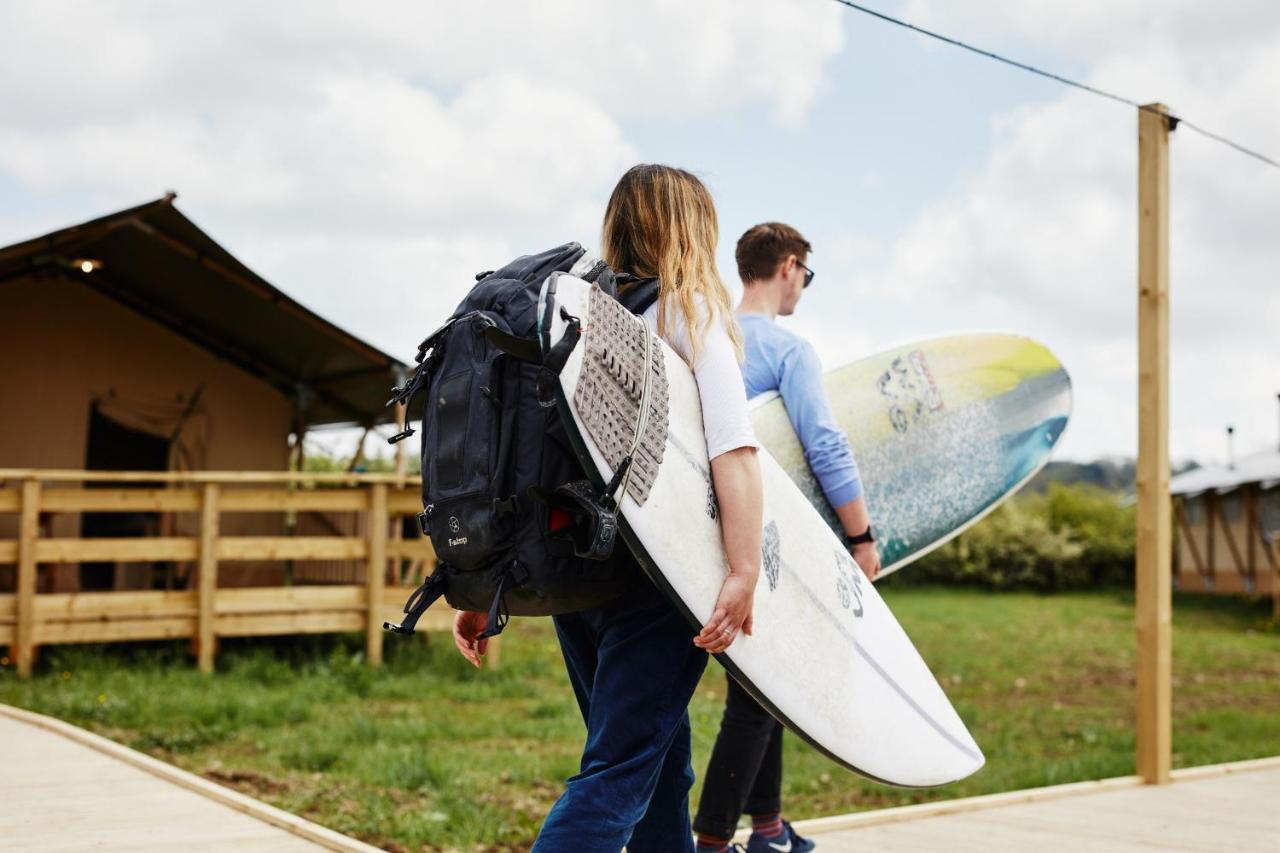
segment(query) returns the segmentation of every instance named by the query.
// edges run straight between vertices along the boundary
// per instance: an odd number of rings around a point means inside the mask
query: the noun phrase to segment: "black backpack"
[[[638,314],[656,299],[658,283],[619,276],[575,242],[539,254],[521,257],[498,270],[477,275],[477,282],[447,322],[419,345],[416,371],[387,404],[406,403],[406,426],[415,396],[423,394],[421,451],[424,511],[418,516],[422,532],[430,537],[439,561],[435,572],[408,598],[402,624],[383,623],[386,629],[411,635],[421,614],[442,595],[454,609],[489,613],[483,637],[500,634],[510,615],[545,616],[585,609],[624,594],[638,579],[638,567],[624,547],[614,552],[618,526],[611,484],[602,492],[591,485],[570,444],[556,407],[557,375],[578,339],[579,325],[575,320],[557,348],[543,357],[537,325],[538,295],[546,279],[557,271],[576,275],[616,297],[619,283],[628,284],[625,304]],[[408,427],[390,440],[393,444],[416,432]]]

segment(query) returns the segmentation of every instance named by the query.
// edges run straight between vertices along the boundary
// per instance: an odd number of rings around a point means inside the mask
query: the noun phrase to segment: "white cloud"
[[[822,90],[829,60],[843,47],[846,10],[819,0],[640,0],[626,4],[549,0],[543,4],[428,2],[310,3],[286,19],[246,0],[209,4],[186,2],[49,2],[0,4],[0,103],[0,178],[50,197],[74,198],[73,219],[178,188],[184,209],[252,266],[325,314],[399,356],[451,309],[478,265],[492,265],[529,246],[571,235],[591,240],[611,182],[638,156],[623,131],[629,123],[703,118],[746,106],[785,122],[800,120]],[[818,248],[825,269],[853,271],[852,291],[813,289],[796,321],[831,365],[900,340],[968,328],[1011,328],[1036,336],[1056,350],[1076,377],[1077,409],[1065,450],[1076,457],[1131,451],[1135,444],[1136,119],[1129,109],[1067,89],[993,119],[993,147],[981,168],[933,203],[893,240],[849,237]],[[1175,456],[1222,457],[1222,426],[1236,423],[1241,451],[1274,443],[1280,367],[1275,330],[1280,314],[1280,174],[1182,129],[1173,136],[1173,448]],[[1031,54],[1095,84],[1144,100],[1161,99],[1192,120],[1264,148],[1280,146],[1280,112],[1270,108],[1280,71],[1280,7],[1262,0],[1243,0],[1209,11],[1197,0],[993,0],[982,4],[911,0],[900,7],[907,19],[1019,57]],[[0,204],[0,219],[24,237],[40,226]],[[891,183],[873,168],[864,181]]]
[[[881,244],[852,240],[833,248],[837,267],[863,271],[855,291],[866,295],[855,317],[873,317],[876,345],[959,328],[1011,327],[1049,343],[1074,374],[1076,413],[1062,451],[1070,458],[1136,451],[1136,117],[1132,110],[1066,88],[1051,100],[994,118],[994,143],[985,164],[958,191],[931,204],[900,237]],[[1241,449],[1274,445],[1280,361],[1276,324],[1280,317],[1280,239],[1280,173],[1183,130],[1174,133],[1171,148],[1171,296],[1172,338],[1171,447],[1174,457],[1222,458],[1223,428],[1234,422]],[[907,4],[903,15],[914,23],[1004,51],[1059,50],[1093,60],[1083,82],[1165,101],[1189,118],[1247,140],[1280,144],[1280,113],[1259,107],[1272,102],[1280,70],[1280,10],[1272,4],[1245,4],[1221,15],[1193,2],[1052,4],[1003,1],[976,6],[917,1]],[[826,319],[816,337],[834,361],[842,325]],[[833,302],[821,304],[820,317],[851,316]]]
[[[129,118],[40,131],[0,127],[0,146],[8,169],[31,186],[46,190],[83,187],[147,193],[172,184],[204,205],[237,208],[254,220],[291,221],[283,227],[351,231],[373,230],[446,231],[499,228],[510,221],[570,207],[605,186],[636,158],[616,123],[591,101],[569,90],[549,89],[512,74],[478,78],[446,103],[430,92],[381,74],[328,75],[313,82],[311,102],[287,111],[265,102],[250,122],[230,123],[177,115],[165,119]]]
[[[539,4],[405,0],[370,6],[327,0],[284,15],[250,2],[50,2],[0,5],[0,31],[9,36],[0,57],[0,175],[49,197],[61,193],[112,204],[133,203],[177,188],[183,208],[255,267],[285,286],[305,280],[304,300],[341,317],[353,315],[346,283],[330,271],[359,265],[369,292],[396,294],[407,274],[388,259],[410,260],[444,278],[461,248],[504,251],[570,235],[589,242],[598,231],[603,202],[614,181],[639,155],[624,136],[623,122],[713,115],[748,103],[768,109],[781,121],[798,121],[820,90],[826,63],[844,44],[839,10],[803,0],[641,0],[625,4],[554,0]],[[485,254],[467,264],[497,263],[504,257]],[[12,237],[25,236],[42,224],[32,221]],[[330,260],[308,267],[299,258]]]
[[[83,3],[49,0],[38,4],[9,4],[0,10],[0,31],[14,35],[13,45],[0,56],[0,90],[13,115],[59,124],[97,115],[209,108],[223,112],[244,102],[306,93],[315,76],[377,70],[431,90],[457,89],[477,79],[514,69],[543,85],[577,91],[618,117],[692,115],[755,101],[767,102],[781,118],[797,119],[818,93],[827,61],[844,46],[840,9],[808,0],[637,0],[625,4],[570,0],[548,0],[539,4],[442,0],[401,0],[370,7],[333,0],[314,2],[288,16],[265,13],[260,3],[232,0],[214,5],[194,2]]]
[[[484,264],[504,263],[521,251],[503,238],[483,237],[445,238],[430,236],[409,238],[369,236],[353,236],[338,244],[321,237],[247,239],[241,254],[254,258],[255,268],[272,280],[325,281],[325,287],[313,289],[308,295],[307,306],[406,363],[411,365],[417,344],[446,319],[466,293]]]

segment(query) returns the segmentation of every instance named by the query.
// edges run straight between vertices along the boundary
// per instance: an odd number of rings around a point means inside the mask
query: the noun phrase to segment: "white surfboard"
[[[788,727],[835,761],[873,779],[901,786],[933,786],[964,778],[983,766],[983,755],[912,643],[824,520],[767,452],[760,453],[764,487],[763,569],[756,593],[753,636],[740,635],[720,659],[746,689]],[[635,317],[593,285],[566,274],[554,274],[543,287],[539,309],[544,351],[550,352],[578,317],[583,330],[559,377],[559,405],[577,452],[599,485],[608,481],[633,445],[637,426],[643,422],[641,439],[620,501],[623,535],[652,579],[674,599],[693,625],[702,625],[710,616],[727,570],[694,376],[681,358]]]

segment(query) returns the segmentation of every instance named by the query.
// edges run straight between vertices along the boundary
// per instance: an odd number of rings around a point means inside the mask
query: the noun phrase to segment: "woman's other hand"
[[[462,656],[477,667],[481,667],[483,658],[488,646],[488,639],[477,639],[487,625],[487,614],[467,611],[458,611],[455,615],[453,630],[453,637],[455,644]]]

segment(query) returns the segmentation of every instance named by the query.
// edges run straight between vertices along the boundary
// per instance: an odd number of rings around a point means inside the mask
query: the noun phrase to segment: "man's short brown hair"
[[[803,262],[812,249],[811,244],[794,228],[783,223],[769,222],[753,226],[742,235],[737,244],[735,255],[740,278],[744,283],[771,278],[788,256],[793,255]]]

